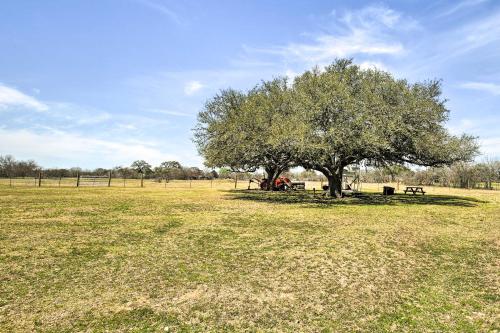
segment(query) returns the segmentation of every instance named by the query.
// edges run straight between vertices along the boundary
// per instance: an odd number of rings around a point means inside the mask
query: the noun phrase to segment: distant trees
[[[396,80],[389,73],[377,70],[364,70],[347,59],[340,59],[321,70],[317,68],[297,76],[291,88],[283,78],[265,82],[246,93],[227,90],[209,100],[198,118],[198,125],[195,130],[195,141],[208,166],[251,171],[263,168],[271,180],[290,167],[298,165],[321,172],[328,180],[331,196],[341,197],[342,193],[341,185],[344,169],[351,165],[365,161],[388,166],[410,164],[425,166],[444,166],[459,161],[469,161],[476,155],[478,147],[473,137],[467,136],[458,137],[450,135],[443,126],[449,114],[441,94],[440,81],[410,84],[405,80]]]
[[[121,166],[118,166],[114,168],[113,167],[112,172],[115,177],[126,178],[132,178],[136,175],[136,171],[130,168]]]
[[[171,179],[178,179],[182,178],[183,172],[182,167],[180,163],[176,161],[165,161],[160,164],[156,169],[155,167],[155,174],[168,181]]]
[[[479,163],[475,163],[457,162],[448,167],[438,168],[431,168],[410,173],[404,177],[404,182],[410,184],[431,185],[448,186],[464,188],[478,188],[493,189],[495,182],[497,185],[500,181],[500,161],[490,161]]]
[[[51,168],[49,169],[43,169],[43,172],[44,176],[49,177],[55,178],[56,177],[75,177],[77,173],[73,174],[73,170],[66,169],[62,168]]]
[[[378,182],[382,183],[400,180],[408,185],[431,185],[451,187],[466,188],[500,189],[500,161],[496,160],[486,160],[482,162],[470,163],[459,161],[449,166],[439,167],[430,167],[425,169],[415,170],[407,169],[401,171],[394,180],[388,171],[385,167],[371,168],[366,172],[361,174],[365,182]]]
[[[409,174],[413,174],[413,172],[407,167],[403,165],[396,164],[394,165],[388,165],[375,167],[371,167],[369,173],[362,175],[365,182],[381,183],[388,182],[394,182],[401,181]]]
[[[493,187],[493,183],[497,183],[500,182],[500,161],[496,160],[486,160],[485,162],[477,164],[476,167],[480,182],[482,182],[485,188],[492,189]]]
[[[130,167],[118,166],[111,169],[101,168],[90,170],[76,167],[72,168],[53,168],[43,169],[34,160],[21,161],[17,160],[11,155],[0,156],[0,177],[37,177],[39,172],[43,172],[44,177],[76,177],[78,174],[83,175],[106,176],[111,172],[113,177],[122,178],[138,178],[142,175],[146,178],[153,178],[169,180],[176,179],[182,180],[191,179],[211,179],[218,178],[219,174],[214,170],[203,170],[197,167],[185,167],[176,161],[166,161],[154,168],[147,162],[143,160],[138,160],[133,162]]]
[[[469,188],[500,189],[500,160],[485,160],[479,163],[456,162],[449,166],[439,167],[431,167],[417,170],[398,165],[383,165],[377,166],[373,165],[366,168],[360,173],[363,182],[375,182],[382,183],[400,181],[408,185],[431,185]],[[137,178],[141,175],[132,168],[119,166],[112,169],[98,168],[91,170],[86,170],[75,167],[67,169],[63,168],[56,168],[42,169],[34,160],[22,161],[16,160],[12,155],[0,156],[0,177],[37,177],[40,171],[44,177],[75,177],[79,174],[84,175],[107,176],[111,170],[114,178]],[[208,169],[203,170],[197,167],[184,167],[177,161],[167,161],[154,168],[152,172],[145,174],[145,178],[155,178],[159,181],[166,180],[165,170],[171,170],[168,176],[170,180],[205,179],[234,179],[236,174],[240,180],[261,177],[261,173],[241,172],[235,173],[229,168],[221,168],[216,171]],[[328,181],[322,173],[307,169],[305,170],[286,171],[281,173],[291,179],[317,181]]]
[[[205,177],[205,175],[203,171],[200,168],[196,167],[189,167],[187,171],[189,180],[190,179],[199,179]]]
[[[20,161],[16,160],[12,155],[6,155],[4,156],[0,155],[0,177],[22,177],[35,176],[40,169],[34,160]]]
[[[131,168],[137,172],[138,173],[143,175],[144,176],[152,172],[152,168],[150,164],[143,160],[136,160],[131,164]]]

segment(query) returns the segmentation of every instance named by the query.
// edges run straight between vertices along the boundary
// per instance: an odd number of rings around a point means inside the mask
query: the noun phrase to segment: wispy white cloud
[[[53,123],[66,122],[65,126],[74,127],[90,125],[97,125],[107,123],[114,119],[113,117],[109,112],[89,106],[66,102],[53,101],[45,103],[48,107],[49,111],[44,114],[45,119],[49,120]]]
[[[425,34],[421,34],[421,39],[417,36],[412,37],[412,43],[407,43],[405,52],[398,63],[393,63],[391,69],[397,72],[400,76],[415,80],[420,80],[437,75],[446,78],[448,69],[455,72],[460,65],[461,77],[467,77],[468,73],[474,69],[477,72],[483,70],[480,65],[485,58],[494,59],[500,52],[500,12],[497,8],[479,17],[474,16],[460,21],[456,24],[444,26],[440,31],[425,31],[429,28],[423,27]],[[475,65],[470,61],[475,59]],[[474,51],[478,54],[471,55]]]
[[[0,84],[0,108],[18,107],[22,107],[38,111],[48,111],[48,106],[44,103],[31,96],[28,95],[16,89]]]
[[[329,63],[335,58],[359,55],[367,56],[378,55],[394,55],[402,53],[405,49],[404,45],[391,34],[397,31],[403,31],[418,28],[418,23],[414,20],[404,16],[396,11],[384,6],[369,6],[359,10],[348,11],[336,19],[336,32],[332,33],[306,34],[312,40],[305,42],[294,42],[286,45],[260,48],[244,46],[245,53],[260,53],[284,57],[285,62],[299,62],[308,66]]]
[[[485,82],[467,82],[462,84],[459,86],[466,89],[477,90],[482,91],[490,93],[494,95],[500,95],[500,84],[497,84]]]
[[[184,117],[194,117],[195,115],[193,114],[176,111],[174,111],[166,109],[149,109],[146,111],[150,112],[160,114],[175,116]]]
[[[386,71],[388,71],[388,68],[383,63],[376,61],[364,61],[358,64],[363,69],[376,69]]]
[[[451,133],[455,135],[460,135],[464,133],[468,133],[472,131],[475,131],[481,124],[476,120],[471,119],[467,118],[463,118],[456,121],[452,124],[448,124],[448,128]]]
[[[175,11],[161,3],[157,1],[153,0],[135,0],[138,2],[151,9],[152,9],[165,16],[175,23],[179,25],[183,25],[184,23],[182,19],[180,17]]]
[[[132,98],[138,101],[136,108],[145,112],[149,112],[158,116],[162,114],[179,117],[176,121],[186,124],[190,117],[194,117],[203,106],[205,101],[219,91],[231,87],[235,89],[249,89],[263,79],[269,79],[281,72],[275,68],[249,68],[232,67],[224,69],[153,72],[149,74],[129,78],[125,82]],[[189,82],[199,82],[203,87],[194,93],[191,89]],[[193,125],[186,125],[188,131]],[[205,81],[211,84],[204,85]]]
[[[112,115],[106,112],[105,112],[103,113],[97,114],[92,116],[88,116],[84,118],[78,118],[75,122],[79,125],[86,125],[102,123],[112,119]]]
[[[147,142],[103,139],[58,131],[51,131],[37,132],[25,129],[13,130],[0,129],[0,151],[13,153],[19,158],[33,158],[48,167],[58,166],[57,162],[61,166],[67,166],[78,165],[84,167],[110,167],[118,165],[128,165],[136,159],[144,159],[156,166],[164,160],[175,160],[188,161],[192,163],[201,164],[198,158],[178,150],[171,150],[167,153],[157,145]],[[82,165],[80,161],[92,161],[92,164]]]
[[[119,129],[132,130],[137,130],[137,129],[136,125],[129,123],[118,123],[117,126]]]
[[[231,87],[240,88],[241,85],[250,86],[262,79],[276,74],[275,68],[270,67],[264,70],[259,71],[254,68],[236,67],[216,70],[192,70],[180,71],[154,72],[148,75],[137,76],[127,79],[125,84],[131,87],[132,91],[141,94],[147,92],[149,99],[158,95],[163,99],[163,102],[170,100],[183,100],[179,95],[190,91],[193,87],[202,95],[216,91],[223,88]],[[168,106],[168,109],[178,110],[182,108]],[[200,82],[210,82],[210,85],[205,85]],[[153,104],[147,109],[156,108]],[[184,98],[185,102],[191,99]],[[196,86],[202,85],[201,88]]]
[[[290,69],[287,69],[284,74],[284,76],[285,76],[291,81],[293,81],[295,78],[296,77],[300,75],[300,73]]]
[[[487,17],[483,17],[480,19],[473,21],[456,31],[455,36],[448,36],[453,42],[452,46],[454,47],[453,54],[458,55],[487,45],[493,43],[500,41],[500,11],[497,11]]]
[[[402,14],[390,8],[383,6],[368,6],[358,10],[346,11],[340,18],[349,28],[354,29],[359,28],[370,29],[374,28],[378,30],[382,27],[393,28],[398,25],[408,24],[408,22],[401,23]]]
[[[500,158],[500,137],[490,137],[488,138],[482,138],[479,140],[481,153],[485,156],[487,156],[493,158]]]
[[[479,5],[488,1],[489,0],[464,0],[458,2],[453,6],[445,10],[437,15],[437,17],[443,17],[451,15],[456,13],[464,9],[475,6]]]
[[[395,54],[399,53],[403,50],[403,46],[399,43],[394,43],[374,40],[367,31],[359,30],[355,30],[348,35],[339,37],[328,35],[323,35],[316,37],[314,43],[310,44],[291,44],[283,48],[277,50],[277,54],[281,54],[287,57],[308,63],[315,64],[324,62],[328,62],[336,58],[342,57],[346,57],[357,54]]]
[[[494,115],[478,117],[468,117],[455,120],[447,124],[448,131],[454,135],[462,135],[464,132],[478,137],[478,141],[480,146],[480,150],[481,156],[478,157],[478,161],[485,156],[496,158],[500,158],[500,137],[497,130],[500,125],[500,119]]]
[[[198,81],[191,81],[187,83],[186,83],[184,87],[184,93],[187,95],[193,95],[204,87],[204,85]]]

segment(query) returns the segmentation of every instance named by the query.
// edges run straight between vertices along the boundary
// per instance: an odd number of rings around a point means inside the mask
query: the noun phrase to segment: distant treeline
[[[0,178],[34,177],[38,177],[41,171],[44,178],[77,177],[77,174],[91,176],[108,176],[110,171],[113,178],[140,178],[162,180],[214,179],[221,178],[233,178],[237,175],[240,180],[262,177],[262,173],[235,173],[229,169],[225,168],[221,168],[217,170],[203,169],[196,167],[183,166],[178,161],[166,161],[155,167],[143,160],[134,161],[130,166],[118,166],[110,169],[106,168],[84,169],[79,167],[65,168],[43,168],[33,160],[28,160],[24,161],[15,159],[12,155],[0,155]]]
[[[88,169],[83,169],[78,167],[66,168],[43,168],[37,164],[34,160],[29,160],[25,161],[17,160],[11,155],[0,156],[0,177],[37,177],[41,171],[44,177],[76,177],[77,175],[108,176],[110,171],[112,172],[112,177],[123,178],[139,178],[143,177],[149,179],[155,178],[162,179],[208,179],[219,178],[219,173],[214,170],[203,170],[197,167],[190,167],[182,166],[178,161],[168,161],[161,163],[158,167],[153,167],[148,163],[142,160],[135,161],[129,166],[118,166],[111,169],[104,168]]]
[[[20,161],[10,155],[0,156],[0,177],[6,178],[11,177],[37,177],[40,172],[46,177],[75,177],[79,175],[108,176],[111,170],[113,178],[141,178],[163,180],[210,179],[223,178],[233,178],[237,175],[240,180],[255,178],[264,178],[265,176],[262,172],[248,173],[235,173],[225,167],[217,170],[201,169],[197,167],[190,167],[182,166],[178,161],[166,161],[155,167],[143,160],[137,160],[127,167],[119,166],[111,169],[99,168],[90,170],[76,167],[72,168],[42,168],[34,160]],[[479,163],[470,163],[458,162],[449,167],[432,168],[416,171],[401,165],[386,166],[377,168],[373,167],[359,170],[359,174],[362,182],[376,183],[401,182],[405,184],[446,186],[466,188],[499,188],[500,178],[500,161],[491,160]],[[324,176],[312,170],[304,170],[295,172],[287,171],[282,174],[290,179],[306,181],[327,181]]]
[[[372,169],[362,174],[362,181],[367,182],[375,182],[382,183],[399,181],[405,184],[420,185],[430,185],[451,187],[464,188],[476,188],[499,189],[500,177],[500,161],[496,160],[491,160],[479,163],[473,163],[457,162],[448,167],[432,168],[416,171],[399,165]]]

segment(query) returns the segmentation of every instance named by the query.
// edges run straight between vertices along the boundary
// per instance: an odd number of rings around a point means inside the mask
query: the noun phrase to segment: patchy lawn
[[[44,332],[85,331],[278,331],[343,332],[348,331],[443,332],[499,331],[500,192],[432,189],[425,196],[401,195],[385,197],[372,193],[359,198],[334,200],[305,193],[266,193],[258,191],[231,190],[229,183],[226,187],[130,188],[0,188],[0,331],[40,331]]]

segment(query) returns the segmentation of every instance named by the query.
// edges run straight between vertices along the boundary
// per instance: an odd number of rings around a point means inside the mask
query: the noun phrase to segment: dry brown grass
[[[426,188],[428,195],[421,197],[399,195],[387,198],[372,194],[360,199],[333,200],[314,197],[310,194],[263,193],[259,191],[231,190],[231,183],[219,183],[211,189],[207,181],[191,188],[181,184],[165,189],[159,186],[146,188],[0,188],[0,331],[166,331],[226,331],[371,331],[417,332],[434,331],[493,331],[499,327],[499,254],[500,192]],[[376,183],[364,189],[377,190]]]

